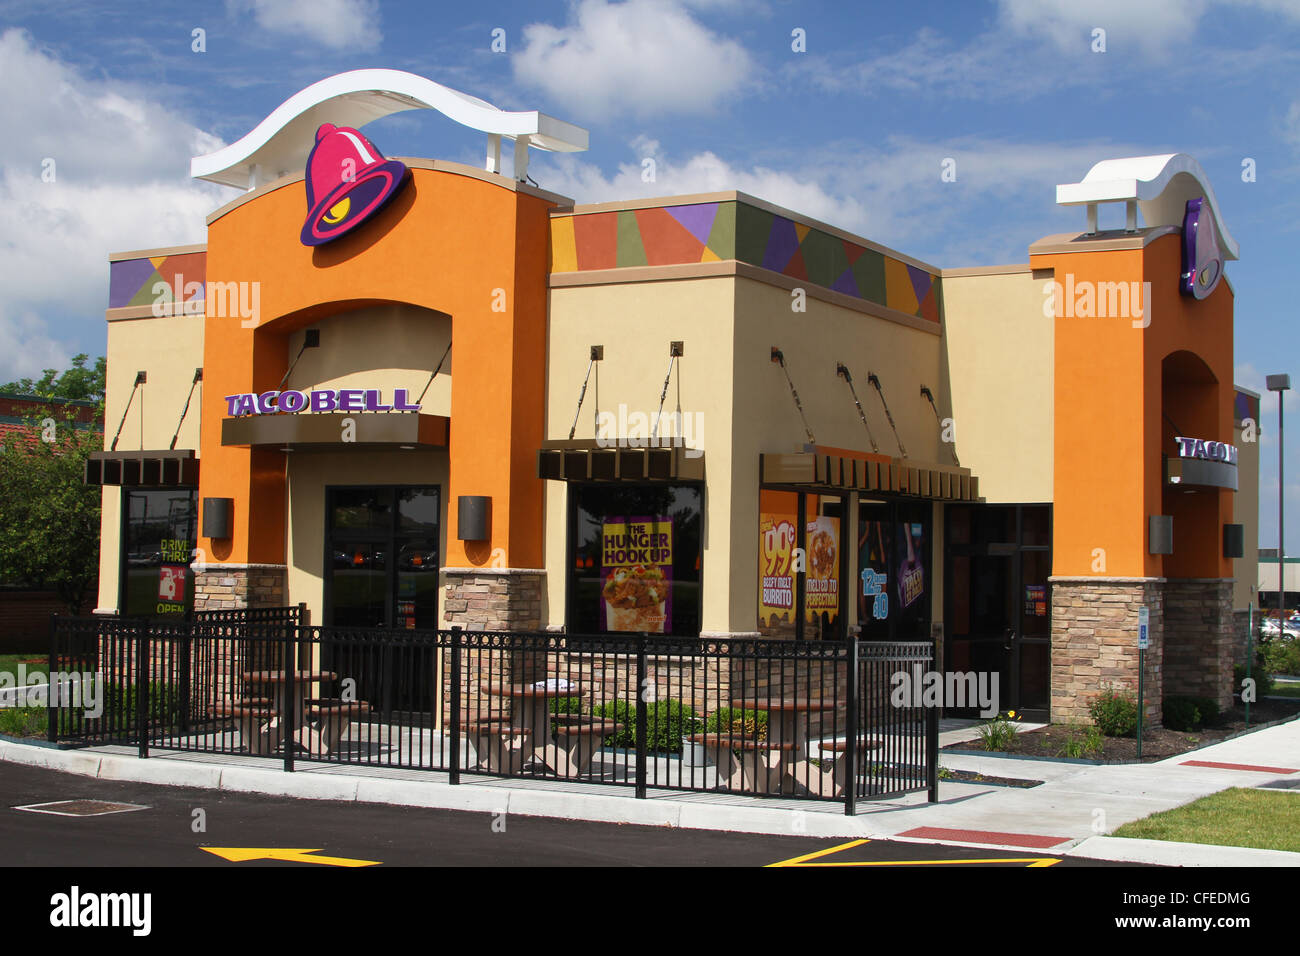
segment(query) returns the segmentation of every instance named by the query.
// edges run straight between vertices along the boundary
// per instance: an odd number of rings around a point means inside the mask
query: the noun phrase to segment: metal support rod
[[[873,373],[869,373],[868,378],[869,383],[875,388],[879,396],[891,428],[895,436],[902,457],[906,459],[908,455],[899,435],[897,428],[884,396],[883,391],[878,376]]]
[[[202,381],[202,376],[203,372],[202,368],[196,368],[187,399],[185,404],[174,434],[169,446],[171,450],[175,449],[181,427],[184,421],[190,406],[195,386]]]
[[[779,348],[773,347],[771,351],[771,357],[773,361],[779,364],[786,378],[795,404],[806,432],[807,437],[810,444],[817,444],[813,432],[808,424],[800,399],[785,364],[783,352]]]
[[[581,389],[573,421],[568,435],[569,441],[574,438],[579,417],[593,369],[596,368],[598,380],[598,369],[595,364],[603,360],[603,346],[592,346],[590,352],[589,363]]]
[[[1279,626],[1279,638],[1285,637],[1285,611],[1284,536],[1284,500],[1285,496],[1284,465],[1285,450],[1284,429],[1283,390],[1279,390],[1279,498],[1278,502],[1279,520],[1278,564],[1279,570],[1278,620]]]
[[[868,435],[869,440],[873,453],[879,453],[879,447],[872,433],[863,408],[858,397],[848,368],[843,363],[837,363],[836,373],[845,380],[849,387],[860,418]]]
[[[674,366],[678,356],[680,354],[675,348],[670,350],[670,361],[661,392],[656,418],[652,428],[651,438],[656,440],[658,425],[661,420],[663,407],[671,380]]]
[[[438,364],[435,368],[416,402],[417,405],[421,405],[427,391],[443,366],[452,346],[450,341]]]
[[[460,626],[451,627],[450,665],[451,676],[450,697],[450,720],[451,738],[449,760],[449,784],[454,785],[460,784],[461,696],[461,639],[462,635]]]
[[[1246,696],[1249,689],[1249,697],[1254,697],[1251,678],[1252,674],[1253,640],[1253,601],[1248,604],[1248,628],[1245,667],[1246,684],[1242,689],[1242,693],[1245,710],[1245,728],[1249,730],[1250,708],[1250,699]]]
[[[144,371],[138,371],[126,406],[123,412],[122,418],[110,446],[110,451],[115,450],[123,427],[136,391],[140,385],[144,384],[147,380],[147,373]]]
[[[921,395],[927,399],[933,410],[940,428],[940,436],[942,442],[943,422],[931,391],[927,386],[921,385]],[[949,445],[950,452],[956,465],[961,466],[955,448],[955,442],[943,442]]]

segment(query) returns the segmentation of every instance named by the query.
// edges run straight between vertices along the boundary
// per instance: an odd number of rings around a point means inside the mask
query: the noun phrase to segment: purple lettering
[[[241,394],[238,398],[238,408],[237,415],[256,414],[255,396],[251,394]]]
[[[278,400],[279,409],[284,412],[294,413],[302,411],[308,404],[308,397],[303,391],[290,390],[281,393]]]
[[[380,400],[380,391],[377,389],[369,389],[365,391],[365,405],[364,410],[373,412],[386,411],[392,410],[392,405],[383,404]]]
[[[418,411],[422,406],[418,403],[411,404],[407,402],[407,389],[394,389],[394,409],[398,411]]]
[[[259,395],[257,401],[257,409],[258,413],[265,414],[274,412],[278,410],[275,401],[279,394],[277,391],[267,391]]]
[[[310,395],[311,403],[311,410],[314,412],[324,412],[337,410],[338,404],[338,394],[336,390],[313,390]]]
[[[363,394],[362,390],[354,389],[344,389],[339,391],[338,411],[350,412],[363,411]]]
[[[238,415],[238,407],[241,396],[240,394],[224,396],[228,406],[228,413],[233,416]]]

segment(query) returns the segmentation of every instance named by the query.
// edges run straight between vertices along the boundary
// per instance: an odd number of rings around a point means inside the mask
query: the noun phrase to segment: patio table
[[[323,682],[336,680],[338,675],[331,671],[315,671],[302,669],[297,671],[269,670],[244,672],[241,676],[247,683],[265,685],[269,688],[272,700],[272,709],[275,715],[260,731],[264,739],[268,737],[271,748],[283,742],[283,716],[291,705],[294,716],[295,741],[310,753],[322,753],[324,748],[321,732],[306,722],[307,702],[315,685]],[[286,701],[285,691],[291,672],[293,676],[294,688],[294,701]]]
[[[528,731],[528,740],[532,746],[531,758],[534,762],[559,775],[563,775],[569,765],[568,754],[555,744],[552,739],[549,701],[554,698],[587,696],[587,692],[573,686],[566,688],[528,684],[504,684],[484,682],[480,687],[488,694],[510,699],[512,703],[512,721]]]

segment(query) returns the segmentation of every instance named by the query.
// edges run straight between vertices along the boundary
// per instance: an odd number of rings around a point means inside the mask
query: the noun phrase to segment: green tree
[[[0,386],[0,392],[69,400],[102,402],[105,391],[106,362],[104,357],[97,358],[92,368],[85,367],[90,357],[84,353],[72,357],[72,367],[61,373],[54,369],[45,369],[40,379],[24,378]]]
[[[102,434],[92,428],[76,427],[70,409],[52,409],[29,420],[27,436],[8,435],[0,454],[0,579],[7,583],[53,589],[73,614],[81,613],[91,585],[97,580],[99,559],[100,489],[83,484],[84,465],[91,452],[102,448]]]

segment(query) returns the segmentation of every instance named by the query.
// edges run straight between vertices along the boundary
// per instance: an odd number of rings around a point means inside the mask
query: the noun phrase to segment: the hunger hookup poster
[[[603,632],[671,633],[671,597],[673,521],[669,516],[615,518],[602,524],[601,603],[600,619]]]

